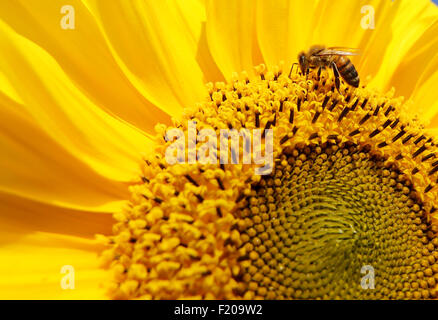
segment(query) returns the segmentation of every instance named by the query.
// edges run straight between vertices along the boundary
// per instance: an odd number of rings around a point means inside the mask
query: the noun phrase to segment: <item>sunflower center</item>
[[[437,143],[427,134],[422,123],[407,111],[400,98],[393,98],[393,90],[384,95],[364,87],[353,88],[343,83],[337,90],[331,72],[303,74],[296,70],[283,72],[281,67],[268,71],[260,65],[251,79],[244,73],[227,83],[207,84],[209,96],[200,104],[186,110],[182,119],[174,120],[172,127],[157,125],[156,147],[142,164],[142,178],[130,187],[132,198],[124,211],[115,214],[114,236],[108,238],[109,249],[102,254],[104,264],[114,272],[114,280],[110,285],[111,296],[118,298],[138,297],[158,299],[201,298],[211,299],[368,298],[433,298],[437,296],[438,266],[438,225],[435,217],[438,195],[437,180],[438,176]],[[255,150],[248,144],[229,144],[221,134],[222,130],[266,132],[258,140],[262,146],[272,145],[273,170],[267,175],[257,175],[259,162],[254,160]],[[224,145],[231,159],[224,162],[214,156],[222,153]],[[178,131],[176,142],[166,140],[168,130]],[[207,148],[210,162],[196,161]],[[208,140],[193,138],[206,130],[210,132]],[[178,154],[171,163],[167,161],[170,148]],[[252,157],[251,161],[243,161],[245,152]],[[212,145],[220,146],[220,150],[209,151]]]
[[[411,185],[394,166],[385,165],[384,159],[370,155],[369,149],[350,144],[339,145],[327,143],[287,151],[281,156],[273,174],[254,186],[253,191],[241,213],[245,226],[241,237],[246,250],[241,277],[245,285],[241,288],[246,298],[262,297],[270,299],[312,299],[316,298],[333,299],[427,298],[436,296],[435,287],[438,269],[435,262],[438,257],[438,239],[426,236],[432,225],[425,220],[424,210],[417,200],[411,197]]]

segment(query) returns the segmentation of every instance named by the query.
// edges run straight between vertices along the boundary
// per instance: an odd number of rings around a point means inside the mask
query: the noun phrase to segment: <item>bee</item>
[[[357,88],[360,81],[359,76],[353,64],[347,56],[358,54],[357,49],[342,47],[332,47],[326,48],[320,45],[315,45],[311,47],[307,53],[303,52],[299,53],[298,58],[299,65],[302,73],[307,75],[310,68],[318,68],[318,78],[320,77],[321,69],[325,69],[327,67],[332,68],[335,76],[335,84],[338,91],[340,87],[340,76],[350,85]]]

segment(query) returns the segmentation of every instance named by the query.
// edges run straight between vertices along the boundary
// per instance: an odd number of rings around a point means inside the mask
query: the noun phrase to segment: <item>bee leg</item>
[[[335,85],[339,93],[340,91],[340,75],[336,65],[333,61],[331,65],[334,72],[335,80]]]
[[[310,72],[310,68],[307,68],[306,71],[306,81],[307,83],[309,72]],[[305,100],[307,100],[308,96],[308,90],[306,90],[306,96]]]
[[[321,71],[322,71],[322,67],[320,66],[318,70],[317,75],[318,76],[317,80],[320,81]]]
[[[291,76],[293,68],[295,65],[298,65],[298,63],[293,63],[290,70],[288,77],[291,79]]]

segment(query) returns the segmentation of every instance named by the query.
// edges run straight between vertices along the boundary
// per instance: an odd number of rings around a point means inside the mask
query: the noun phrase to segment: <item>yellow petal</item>
[[[418,110],[412,110],[418,112],[421,118],[422,118],[429,122],[429,126],[433,128],[438,128],[438,102],[437,93],[438,73],[438,69],[436,65],[433,67],[435,71],[431,76],[428,76],[426,80],[418,86],[412,96],[413,103],[413,107],[417,106]]]
[[[43,131],[36,122],[31,120],[30,114],[26,114],[23,106],[15,103],[0,93],[0,146],[2,153],[0,160],[0,191],[10,194],[44,203],[48,203],[66,207],[108,212],[120,210],[123,201],[129,196],[125,183],[112,180],[99,174],[80,159],[80,155],[71,155],[75,150],[65,150],[76,140],[60,139],[57,143],[50,134]],[[114,163],[117,159],[113,160],[114,171],[120,170],[120,165]],[[133,169],[139,164],[132,162]],[[80,133],[77,140],[85,135]],[[106,144],[111,145],[111,141],[107,140]],[[51,123],[57,124],[55,118]],[[117,152],[111,156],[118,156]],[[94,152],[89,149],[90,155]],[[36,109],[39,105],[33,105]],[[63,129],[59,128],[55,133]],[[124,160],[121,156],[120,161]]]
[[[411,70],[408,77],[410,82],[407,86],[402,83],[406,80],[401,78],[398,74],[400,66],[403,70],[405,65],[412,57],[417,55],[417,50],[421,47],[425,48],[436,40],[430,29],[436,23],[438,15],[438,9],[431,1],[425,0],[417,1],[395,1],[390,4],[390,9],[386,9],[386,14],[379,18],[379,11],[376,10],[376,28],[373,32],[373,38],[369,40],[368,49],[360,62],[365,66],[361,72],[365,75],[371,75],[373,78],[370,84],[384,91],[389,90],[393,85],[396,89],[397,94],[408,97],[415,87],[415,83],[422,74],[424,65],[419,65],[416,70]],[[425,42],[430,42],[426,46]],[[390,2],[386,2],[388,6]],[[402,77],[406,77],[405,73]]]
[[[200,37],[202,32],[202,26],[205,22],[206,16],[205,9],[205,5],[202,0],[175,0],[174,5],[176,6],[176,10],[180,12],[180,14],[182,21],[187,27],[185,30],[190,36],[192,42],[196,43]]]
[[[58,0],[24,1],[17,0],[12,2],[0,1],[0,18],[19,34],[35,43],[51,55],[78,89],[104,110],[148,132],[152,131],[156,120],[163,122],[169,121],[168,115],[155,106],[139,93],[119,67],[105,41],[93,17],[83,3],[77,0],[68,1]],[[59,23],[65,14],[61,14],[61,8],[67,4],[73,6],[75,13],[75,30],[63,30]]]
[[[27,127],[19,128],[12,122],[13,118],[21,117],[38,127],[76,158],[85,163],[102,176],[117,181],[129,181],[138,175],[138,164],[141,158],[139,153],[148,149],[150,142],[149,136],[121,120],[105,112],[97,106],[74,85],[53,58],[35,44],[19,35],[2,22],[0,22],[0,67],[6,78],[15,91],[12,95],[7,88],[0,88],[4,94],[0,101],[2,107],[0,111],[2,120],[6,126],[10,126],[15,135],[24,139],[35,148],[40,145],[40,141],[35,141],[25,132]],[[20,99],[19,103],[12,101],[14,95],[18,95]]]
[[[203,74],[196,61],[197,39],[193,38],[193,25],[187,25],[186,21],[176,6],[164,1],[98,1],[89,0],[87,5],[95,17],[119,66],[140,93],[171,116],[181,116],[183,106],[191,105],[205,98],[206,92],[203,82]],[[196,6],[191,19],[202,19],[194,14],[200,11]]]
[[[257,25],[257,34],[258,40],[263,57],[268,67],[276,66],[282,60],[289,64],[291,64],[296,61],[296,56],[300,50],[306,50],[311,44],[310,37],[312,33],[312,21],[316,3],[309,1],[295,1],[281,0],[273,2],[265,0],[257,1],[256,19]]]
[[[105,292],[103,286],[108,276],[106,271],[99,269],[98,260],[98,253],[102,248],[93,240],[88,240],[83,238],[43,232],[25,233],[19,230],[7,231],[3,229],[0,235],[0,299],[106,299]],[[74,282],[67,282],[64,277],[68,277],[71,281],[72,271],[74,272]],[[74,290],[64,284],[74,283]]]
[[[11,229],[19,229],[23,231],[31,232],[35,231],[51,233],[59,233],[72,236],[84,238],[93,239],[96,234],[111,234],[113,222],[112,214],[104,212],[100,213],[68,208],[64,208],[51,204],[38,202],[0,192],[0,233],[11,231]],[[10,241],[14,240],[11,237]]]
[[[419,112],[421,117],[426,120],[430,120],[438,114],[436,108],[438,101],[438,95],[436,89],[436,85],[438,77],[438,39],[436,35],[438,32],[438,9],[435,21],[424,33],[420,35],[401,61],[394,73],[389,83],[393,84],[397,93],[407,98],[411,98],[413,102],[412,107],[414,112]]]
[[[255,8],[254,1],[249,0],[235,1],[219,1],[209,0],[207,3],[207,14],[206,31],[209,48],[212,55],[222,73],[226,79],[230,79],[233,72],[240,72],[244,70],[251,74],[253,70],[253,66],[262,63],[255,37]]]

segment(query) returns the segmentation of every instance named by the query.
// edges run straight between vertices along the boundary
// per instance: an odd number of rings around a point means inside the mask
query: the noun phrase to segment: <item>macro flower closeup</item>
[[[438,297],[438,104],[438,7],[428,0],[338,0],[238,0],[174,0],[164,1],[142,0],[21,0],[0,2],[0,299],[429,299]],[[342,66],[338,54],[323,57],[336,61],[324,68],[304,68],[297,56],[316,44],[350,53]],[[220,132],[261,132],[246,144],[244,134],[236,150]],[[353,65],[361,80],[357,87],[348,83]],[[272,163],[260,163],[255,141],[259,142],[266,161],[272,156]],[[182,161],[169,161],[169,155],[182,150]],[[211,162],[198,160],[204,153]],[[257,173],[263,164],[270,170]],[[181,132],[170,140],[169,132]],[[226,161],[218,160],[226,150]]]

